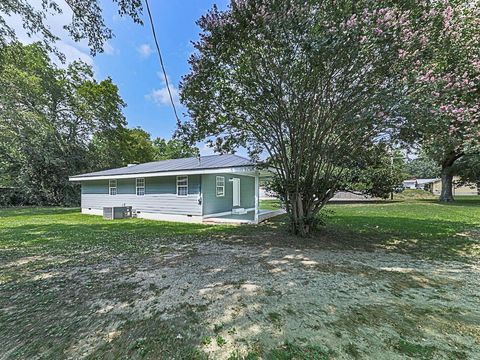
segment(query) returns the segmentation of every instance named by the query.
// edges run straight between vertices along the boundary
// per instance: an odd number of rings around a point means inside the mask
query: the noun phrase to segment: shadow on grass
[[[468,222],[442,220],[417,219],[394,216],[386,217],[371,215],[347,215],[349,216],[334,215],[327,221],[327,225],[318,229],[310,238],[300,238],[289,233],[287,216],[278,217],[264,224],[250,227],[241,231],[232,231],[215,235],[225,241],[249,244],[295,247],[306,249],[354,250],[369,251],[381,250],[406,254],[420,258],[442,260],[456,260],[464,262],[476,261],[480,255],[480,233],[471,232],[472,224]]]
[[[454,198],[456,199],[452,202],[441,202],[437,199],[420,199],[416,201],[418,201],[424,203],[428,203],[446,206],[453,206],[457,207],[461,206],[472,207],[480,207],[480,196],[460,196]]]

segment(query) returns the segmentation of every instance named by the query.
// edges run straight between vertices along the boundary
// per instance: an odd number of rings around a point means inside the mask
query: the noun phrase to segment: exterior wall
[[[476,184],[470,184],[459,186],[455,186],[455,182],[460,180],[460,178],[455,176],[454,176],[453,180],[454,184],[453,189],[453,194],[454,196],[459,195],[479,195]],[[436,195],[440,195],[441,193],[442,186],[441,181],[436,181],[432,186],[432,193]]]
[[[431,192],[436,195],[440,195],[442,186],[441,185],[441,181],[435,181],[431,186]]]
[[[135,179],[117,179],[117,195],[109,195],[109,180],[82,181],[81,206],[84,210],[91,213],[109,206],[132,206],[133,210],[148,213],[202,216],[202,207],[199,203],[199,197],[201,189],[201,179],[200,175],[188,175],[188,196],[176,196],[176,176],[145,178],[145,196],[136,196],[136,188]]]
[[[231,174],[206,174],[202,176],[202,183],[203,211],[203,215],[207,215],[231,211],[233,207],[233,183],[229,180],[233,178],[240,178],[240,190],[241,196],[240,203],[240,207],[246,209],[255,207],[255,179],[254,177]],[[225,176],[225,195],[222,197],[216,197],[216,176]]]

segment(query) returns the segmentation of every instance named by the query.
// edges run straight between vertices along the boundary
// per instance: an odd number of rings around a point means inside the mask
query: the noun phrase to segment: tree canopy
[[[129,129],[122,111],[126,105],[120,96],[117,87],[110,78],[99,81],[94,79],[91,67],[81,62],[73,62],[65,68],[59,68],[50,61],[47,50],[41,44],[23,45],[16,42],[0,48],[0,186],[15,188],[16,202],[26,204],[43,204],[60,205],[77,204],[79,197],[78,188],[68,181],[68,176],[86,172],[124,166],[130,163],[136,163],[187,156],[199,153],[197,148],[183,145],[177,140],[152,139],[149,133],[139,128]]]
[[[0,45],[5,45],[10,42],[18,39],[15,29],[8,25],[8,16],[18,16],[22,19],[23,27],[31,38],[34,34],[41,38],[45,49],[53,50],[63,59],[64,55],[55,50],[55,43],[58,39],[59,34],[54,34],[46,22],[47,14],[55,15],[61,14],[66,10],[60,5],[58,0],[47,0],[37,1],[34,6],[30,0],[9,0],[0,2]],[[103,52],[105,42],[113,36],[112,30],[105,23],[101,7],[98,0],[64,0],[63,2],[68,6],[72,13],[71,23],[65,25],[66,30],[74,41],[87,40],[90,50],[93,55],[99,52]],[[142,0],[112,0],[117,4],[119,16],[129,16],[136,23],[141,24]]]
[[[374,159],[368,157],[374,147],[386,137],[388,130],[396,127],[397,118],[388,115],[402,89],[399,85],[406,64],[398,54],[418,47],[418,41],[409,34],[418,30],[420,16],[424,10],[416,1],[394,2],[361,1],[247,0],[232,1],[228,11],[220,11],[215,7],[197,22],[202,30],[200,40],[194,45],[197,51],[190,59],[191,71],[183,80],[181,86],[181,99],[188,108],[191,119],[180,125],[179,134],[192,142],[212,137],[218,151],[231,151],[242,145],[254,156],[264,153],[268,154],[269,164],[276,172],[276,189],[285,200],[294,233],[306,235],[314,225],[317,213],[351,175],[349,169],[359,163],[376,163]]]
[[[412,63],[409,74],[404,79],[406,91],[405,101],[408,123],[403,128],[405,137],[421,147],[423,152],[441,168],[442,188],[441,201],[453,201],[452,188],[452,178],[455,172],[454,164],[465,155],[479,154],[480,148],[480,26],[480,3],[476,1],[447,1],[441,2],[431,2],[429,11],[425,14],[426,24],[422,31],[421,39],[423,47],[421,52],[406,52],[401,55]]]
[[[11,180],[11,185],[23,193],[28,202],[42,204],[58,204],[71,202],[76,196],[67,181],[69,175],[77,173],[89,167],[87,149],[91,136],[95,133],[107,132],[123,127],[126,123],[122,111],[125,104],[118,94],[118,89],[109,78],[101,81],[94,80],[92,69],[86,64],[79,62],[72,63],[65,69],[60,69],[51,63],[46,50],[38,44],[24,46],[18,43],[0,47],[0,138],[0,162],[3,170]]]

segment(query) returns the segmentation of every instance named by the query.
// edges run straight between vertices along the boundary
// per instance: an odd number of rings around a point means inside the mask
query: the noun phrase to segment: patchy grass
[[[370,249],[384,249],[430,259],[450,259],[475,262],[480,254],[480,197],[471,197],[459,198],[453,205],[439,203],[435,200],[421,200],[415,201],[372,204],[330,205],[326,208],[333,210],[327,229],[327,233],[341,239],[341,245],[336,241],[336,245],[343,247]]]
[[[281,208],[281,204],[279,200],[271,199],[273,200],[260,200],[259,208],[265,210],[277,210]]]
[[[453,204],[440,204],[433,200],[420,199],[390,203],[329,205],[330,215],[328,225],[309,239],[299,239],[284,233],[286,217],[280,217],[258,226],[219,226],[160,222],[137,219],[108,221],[96,216],[81,215],[78,209],[43,208],[39,209],[0,209],[0,344],[3,358],[97,358],[256,359],[417,358],[421,359],[480,358],[480,297],[478,293],[480,278],[480,197],[466,197]],[[275,209],[279,202],[263,200],[261,207]]]

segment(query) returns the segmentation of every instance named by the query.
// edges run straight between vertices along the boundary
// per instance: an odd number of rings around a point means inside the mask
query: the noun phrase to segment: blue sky
[[[97,79],[101,79],[110,76],[119,88],[121,95],[128,105],[125,112],[130,127],[140,126],[151,133],[153,137],[160,136],[166,138],[170,138],[175,130],[176,124],[173,112],[168,98],[155,47],[146,12],[143,17],[145,22],[144,26],[134,24],[129,18],[121,18],[117,15],[114,4],[109,0],[104,0],[104,14],[107,24],[113,29],[115,37],[109,41],[106,53],[98,55],[92,60]],[[199,29],[196,23],[197,19],[215,4],[221,9],[225,9],[228,1],[186,0],[179,1],[165,0],[150,0],[150,6],[156,28],[158,38],[171,87],[178,102],[178,85],[182,76],[189,72],[188,59],[193,50],[191,41],[198,39]],[[181,105],[177,103],[177,109],[181,115],[185,110]],[[208,152],[204,148],[201,152]]]
[[[59,50],[66,55],[67,62],[80,59],[92,65],[98,81],[110,76],[119,88],[120,94],[127,104],[124,112],[130,127],[140,126],[154,137],[170,138],[177,127],[172,108],[168,98],[155,47],[146,10],[143,15],[144,25],[134,24],[131,18],[119,18],[117,5],[111,0],[101,0],[105,22],[114,32],[114,38],[108,41],[105,47],[105,52],[94,57],[90,55],[86,41],[75,43],[62,28],[71,21],[71,10],[62,0],[58,0],[64,13],[47,16],[46,22],[54,33],[62,39],[55,44]],[[177,110],[181,117],[186,111],[178,102],[178,87],[181,77],[189,72],[188,58],[194,50],[191,42],[199,38],[199,29],[195,22],[215,4],[221,9],[226,9],[228,0],[150,0],[150,6],[169,81],[177,102]],[[26,43],[41,40],[37,37],[29,38],[22,27],[22,22],[19,17],[13,16],[6,20],[13,26],[20,41]],[[203,144],[198,144],[202,155],[213,153],[211,149],[205,148]],[[66,66],[53,56],[52,60],[60,66]]]

